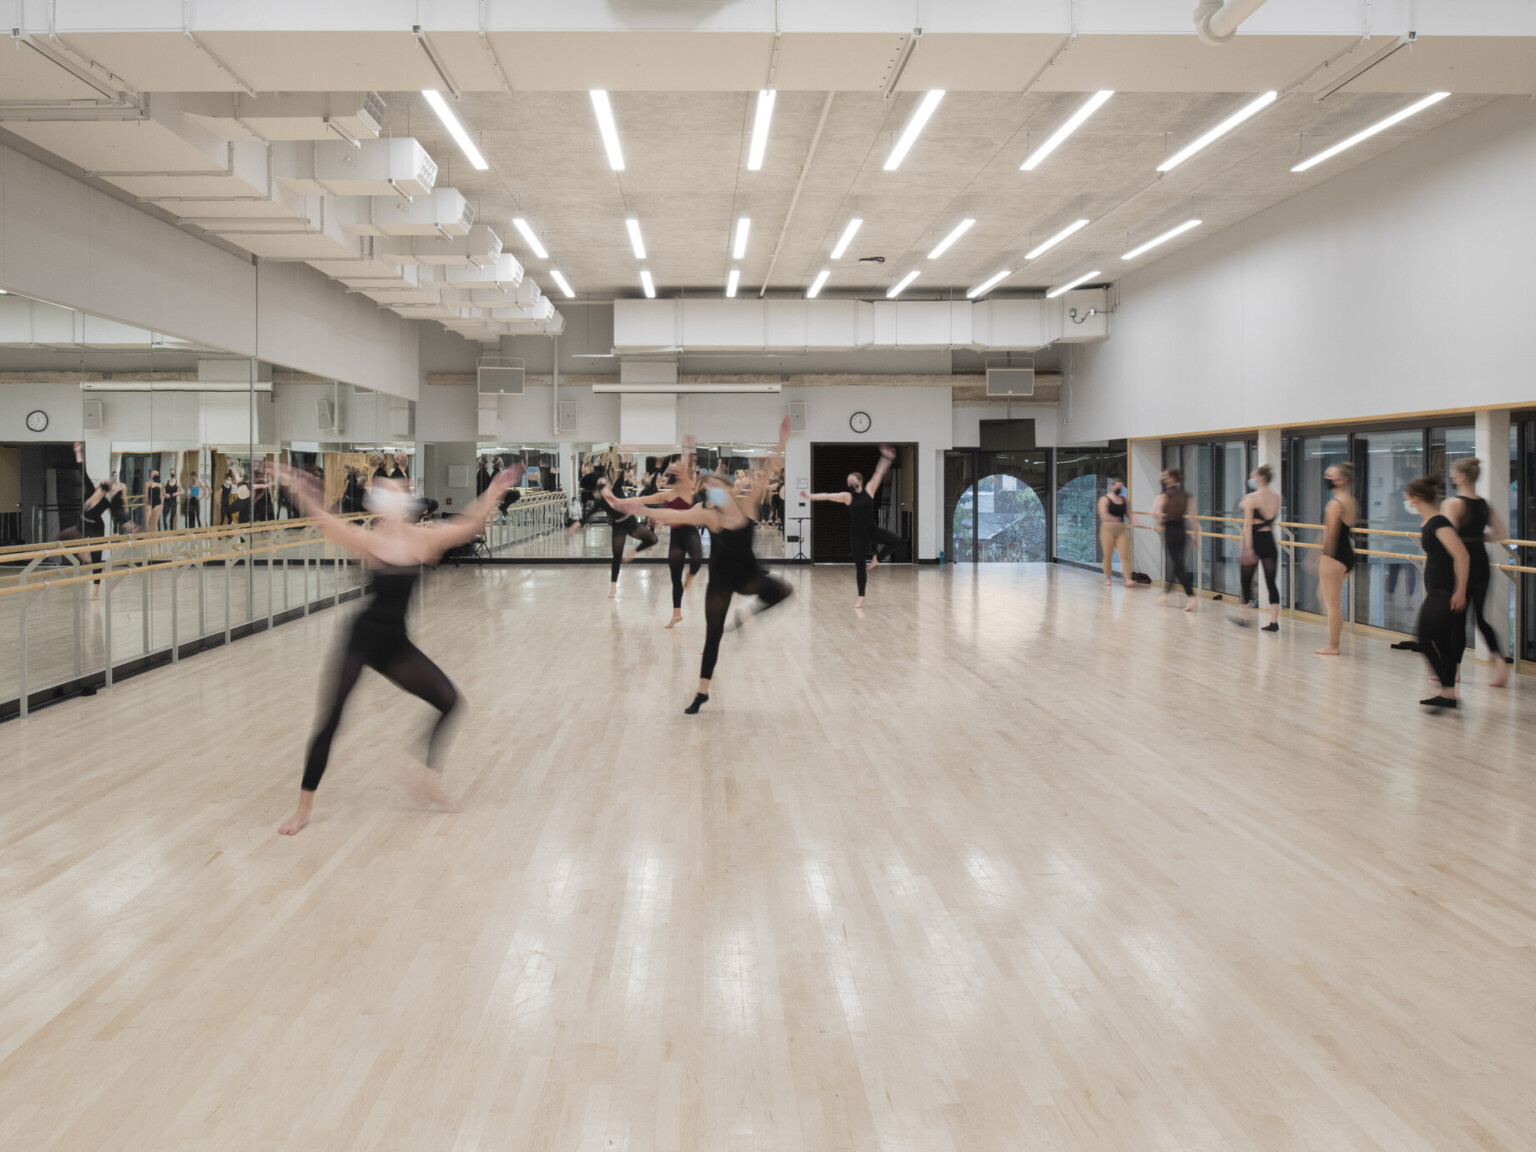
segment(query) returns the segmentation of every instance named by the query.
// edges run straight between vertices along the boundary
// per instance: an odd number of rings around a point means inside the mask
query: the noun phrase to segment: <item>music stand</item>
[[[805,554],[805,531],[803,527],[797,527],[795,539],[797,554],[792,557],[787,557],[788,562],[810,562],[810,557]],[[800,525],[810,520],[810,516],[798,516],[787,518]]]

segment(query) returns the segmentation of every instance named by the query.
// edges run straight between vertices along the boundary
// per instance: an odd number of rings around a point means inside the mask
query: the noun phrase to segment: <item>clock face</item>
[[[33,410],[27,414],[25,422],[28,429],[33,432],[40,433],[48,428],[49,420],[47,414],[41,410]]]
[[[850,426],[854,432],[862,434],[868,432],[872,424],[871,418],[868,413],[861,411],[856,411],[850,418]]]

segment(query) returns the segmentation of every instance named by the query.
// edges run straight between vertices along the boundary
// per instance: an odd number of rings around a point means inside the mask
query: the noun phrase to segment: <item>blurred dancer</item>
[[[1269,622],[1262,630],[1268,632],[1279,632],[1280,598],[1277,581],[1278,549],[1274,533],[1274,525],[1280,513],[1281,497],[1271,489],[1273,470],[1269,465],[1259,465],[1250,476],[1251,491],[1239,503],[1243,514],[1243,546],[1240,561],[1242,603],[1239,613],[1232,619],[1242,627],[1250,626],[1249,612],[1257,614],[1258,602],[1254,587],[1254,578],[1259,568],[1263,570],[1269,606]]]
[[[1474,457],[1457,460],[1450,469],[1457,494],[1443,502],[1442,513],[1455,527],[1469,555],[1470,566],[1467,587],[1467,605],[1486,644],[1495,667],[1490,687],[1503,687],[1507,682],[1510,670],[1505,662],[1503,645],[1497,631],[1485,617],[1485,602],[1491,580],[1491,569],[1486,544],[1499,543],[1504,537],[1504,524],[1489,503],[1476,495],[1475,486],[1480,475],[1480,461]]]
[[[625,502],[616,496],[611,485],[605,480],[598,480],[597,493],[610,509],[610,542],[611,546],[610,587],[609,599],[616,598],[621,564],[654,546],[659,541],[655,531],[630,509],[626,509]],[[625,541],[632,536],[641,542],[630,557],[624,557]]]
[[[681,622],[683,596],[704,563],[701,533],[696,525],[674,523],[669,530],[668,564],[671,576],[673,613],[666,628],[671,629]],[[695,470],[694,440],[688,436],[683,455],[667,464],[660,474],[662,486],[649,496],[642,495],[638,502],[649,507],[658,506],[683,512],[693,507],[698,497],[698,480]]]
[[[1182,488],[1182,471],[1177,468],[1168,468],[1161,475],[1163,490],[1155,499],[1151,511],[1154,521],[1162,529],[1165,555],[1165,603],[1176,582],[1181,585],[1187,598],[1184,612],[1192,611],[1198,601],[1194,593],[1188,558],[1189,545],[1191,541],[1198,552],[1200,544],[1200,529],[1198,519],[1190,513],[1188,493]]]
[[[371,530],[336,518],[325,509],[322,491],[310,476],[284,466],[283,476],[304,514],[314,518],[326,536],[359,555],[371,576],[372,600],[353,621],[348,637],[331,674],[330,695],[307,753],[298,808],[278,829],[281,834],[294,835],[306,825],[345,705],[364,668],[368,666],[439,711],[430,735],[425,768],[414,788],[419,798],[451,808],[452,803],[439,784],[450,719],[459,704],[459,694],[443,671],[410,641],[405,627],[409,604],[422,565],[436,562],[449,549],[468,542],[480,535],[502,492],[520,478],[514,468],[498,474],[461,517],[429,528],[411,522],[418,505],[403,483],[390,477],[374,477],[366,508],[375,518]]]
[[[881,558],[877,551],[871,556],[872,549],[885,548],[885,561],[906,559],[908,543],[896,534],[875,525],[876,502],[874,498],[895,458],[895,449],[883,443],[879,449],[881,458],[867,485],[861,473],[853,472],[846,477],[847,491],[835,493],[800,493],[801,498],[814,502],[831,502],[845,504],[849,509],[850,553],[856,568],[857,597],[854,608],[863,608],[865,599],[868,569],[879,566]]]
[[[1325,479],[1331,490],[1331,496],[1325,507],[1322,552],[1319,562],[1320,597],[1325,607],[1328,627],[1328,644],[1314,652],[1321,655],[1339,655],[1342,630],[1342,588],[1344,579],[1357,563],[1351,534],[1359,517],[1359,506],[1352,493],[1354,465],[1344,461],[1325,470]]]
[[[1468,550],[1449,519],[1440,513],[1438,479],[1423,476],[1410,482],[1405,489],[1405,508],[1420,517],[1423,526],[1420,542],[1425,554],[1424,597],[1418,620],[1418,643],[1440,685],[1438,694],[1419,702],[1435,711],[1458,708],[1456,679],[1461,653],[1465,643],[1465,611],[1470,563]]]
[[[84,462],[84,446],[82,442],[74,442],[74,454],[80,469],[83,497],[78,525],[63,529],[59,535],[59,541],[98,540],[107,536],[106,519],[109,511],[119,523],[131,524],[125,504],[123,486],[112,478],[93,485]],[[97,568],[92,585],[92,600],[99,599],[101,578],[99,567],[103,559],[103,551],[99,548],[85,549],[74,553],[77,560],[84,559]]]

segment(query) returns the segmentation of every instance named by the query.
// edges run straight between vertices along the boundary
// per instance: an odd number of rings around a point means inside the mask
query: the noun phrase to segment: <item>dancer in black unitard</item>
[[[297,810],[278,829],[284,835],[294,835],[306,825],[345,705],[364,668],[371,667],[404,690],[426,701],[440,713],[430,733],[426,766],[415,787],[418,797],[451,808],[452,802],[442,790],[437,778],[446,749],[449,722],[459,703],[458,693],[444,672],[410,641],[406,627],[409,602],[422,565],[435,562],[449,549],[467,543],[480,535],[502,492],[520,478],[516,468],[498,474],[462,516],[429,528],[411,522],[418,504],[399,479],[376,476],[367,498],[368,510],[375,518],[370,529],[334,517],[325,509],[322,489],[311,476],[284,466],[281,475],[304,514],[314,518],[326,536],[360,555],[371,574],[372,600],[355,619],[331,676],[330,697],[308,749]]]
[[[684,594],[703,565],[703,547],[699,529],[694,524],[673,524],[669,531],[668,561],[671,578],[673,612],[666,629],[673,629],[682,619],[682,603]],[[649,506],[685,511],[693,507],[698,497],[698,489],[693,438],[685,438],[685,452],[681,457],[668,463],[661,473],[661,483],[665,485],[649,495],[642,495],[637,502]]]
[[[742,501],[734,497],[730,483],[710,473],[699,477],[704,502],[688,510],[661,508],[650,512],[660,523],[690,524],[707,529],[712,537],[705,605],[706,635],[697,694],[684,712],[695,715],[708,699],[711,682],[732,599],[736,594],[758,598],[752,606],[737,611],[736,622],[738,626],[748,617],[782,602],[793,593],[788,584],[762,569],[751,547],[757,524],[741,506],[760,507],[766,496],[767,481],[775,461],[771,460],[761,474],[758,486]],[[791,427],[787,415],[781,427],[776,457],[782,458]],[[637,501],[627,501],[620,506],[637,515],[646,508]]]
[[[1261,630],[1274,633],[1279,631],[1280,596],[1277,582],[1278,552],[1274,528],[1281,509],[1281,497],[1271,489],[1273,470],[1268,464],[1255,468],[1250,479],[1251,491],[1241,500],[1240,507],[1244,515],[1243,534],[1243,547],[1240,559],[1242,609],[1232,620],[1242,626],[1250,626],[1249,612],[1257,613],[1258,601],[1255,589],[1255,574],[1262,567],[1269,604],[1269,623]]]
[[[1424,597],[1418,620],[1418,643],[1440,685],[1438,694],[1419,702],[1435,711],[1458,708],[1456,677],[1465,638],[1465,612],[1470,561],[1468,551],[1452,523],[1440,512],[1438,479],[1423,476],[1410,482],[1405,489],[1405,508],[1420,517],[1423,527],[1420,542],[1425,554]]]
[[[620,567],[626,560],[624,553],[626,540],[632,536],[641,542],[633,555],[646,551],[658,542],[658,537],[652,528],[632,512],[623,510],[623,502],[606,479],[598,481],[597,494],[609,505],[611,557],[609,598],[613,600],[617,596]]]
[[[1491,580],[1491,567],[1486,545],[1499,543],[1504,537],[1504,524],[1487,500],[1476,495],[1475,486],[1480,475],[1480,461],[1472,456],[1456,461],[1451,468],[1452,479],[1458,494],[1443,501],[1442,512],[1453,524],[1469,554],[1470,563],[1467,590],[1467,605],[1488,648],[1495,669],[1490,687],[1503,687],[1508,681],[1509,669],[1505,661],[1503,644],[1497,631],[1485,616],[1485,603]]]
[[[1186,597],[1185,612],[1191,611],[1197,602],[1194,592],[1188,558],[1189,545],[1191,540],[1198,554],[1201,536],[1198,519],[1189,511],[1189,495],[1182,487],[1182,471],[1171,467],[1161,474],[1163,491],[1153,502],[1152,517],[1163,533],[1165,557],[1165,603],[1176,583],[1181,584]]]
[[[850,473],[846,479],[847,491],[839,493],[800,493],[801,498],[815,502],[831,502],[844,504],[850,509],[849,529],[851,557],[856,567],[857,598],[854,607],[863,608],[866,591],[868,568],[877,567],[882,561],[905,560],[908,554],[908,543],[894,533],[875,524],[876,502],[874,498],[895,458],[895,450],[889,445],[881,444],[880,449],[881,458],[867,484],[859,472]],[[884,557],[877,552],[871,559],[871,551],[876,548],[884,548]]]

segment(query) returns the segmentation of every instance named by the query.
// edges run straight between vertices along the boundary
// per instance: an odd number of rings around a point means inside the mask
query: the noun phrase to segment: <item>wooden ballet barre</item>
[[[120,565],[115,567],[89,565],[92,571],[59,579],[31,581],[0,590],[0,597],[22,593],[27,591],[61,587],[146,573],[152,573],[219,560],[238,560],[254,555],[280,551],[300,545],[296,543],[283,543],[245,550],[202,556],[191,556],[164,562]]]
[[[199,540],[214,540],[235,535],[251,535],[317,526],[319,521],[309,518],[275,521],[258,521],[247,524],[222,525],[167,531],[146,531],[98,537],[83,537],[77,540],[52,541],[45,544],[14,545],[0,548],[0,564],[62,554],[142,545],[148,543],[172,543]],[[372,518],[366,513],[354,513],[334,517],[346,521],[364,521]]]

